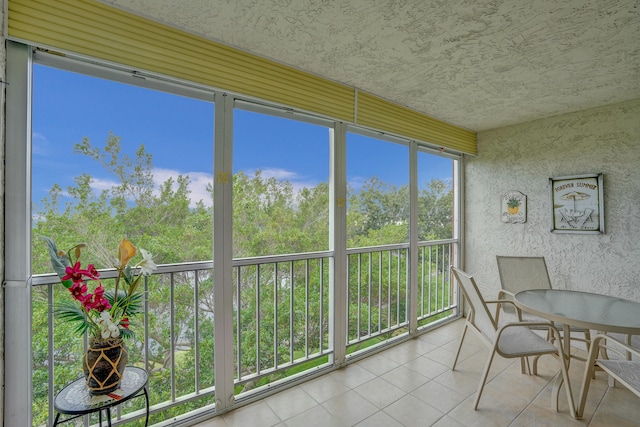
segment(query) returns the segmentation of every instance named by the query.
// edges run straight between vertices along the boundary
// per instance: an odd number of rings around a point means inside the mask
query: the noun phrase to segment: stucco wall
[[[500,255],[545,255],[553,287],[597,292],[640,301],[640,99],[483,132],[478,135],[478,157],[467,159],[465,176],[466,252],[465,269],[475,277],[485,296],[495,297],[500,286],[495,256]],[[559,234],[550,232],[551,204],[549,194],[549,177],[600,172],[604,174],[605,235]],[[517,190],[527,195],[528,220],[523,224],[508,224],[500,222],[500,196],[510,190]]]

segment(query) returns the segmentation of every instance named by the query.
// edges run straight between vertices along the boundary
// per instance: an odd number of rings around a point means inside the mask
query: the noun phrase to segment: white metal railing
[[[330,268],[331,251],[233,259],[234,310],[234,384],[237,397],[298,373],[330,365],[333,349],[329,338]],[[213,262],[203,261],[159,266],[153,275],[145,278],[145,312],[139,325],[132,325],[138,334],[136,340],[129,344],[130,363],[146,368],[150,372],[149,388],[151,420],[170,419],[200,408],[215,405],[215,389],[213,345]],[[349,354],[407,331],[409,319],[409,244],[398,244],[347,250],[348,277],[347,318],[341,323],[348,329],[347,344]],[[56,392],[77,373],[81,372],[80,357],[87,345],[76,338],[70,339],[63,325],[57,324],[53,316],[54,300],[69,297],[58,293],[66,292],[53,273],[33,277],[34,309],[34,423],[51,425],[53,418],[53,400]],[[456,240],[421,242],[418,248],[418,326],[455,314],[457,303],[448,270]],[[117,420],[130,423],[143,415],[141,403],[133,401],[116,413]],[[115,270],[104,270],[100,274],[106,288],[115,276]],[[41,351],[42,343],[38,340],[46,340],[46,351]],[[85,426],[96,421],[85,417]],[[45,338],[39,325],[46,325]]]
[[[410,295],[409,258],[409,244],[400,244],[348,249],[348,303],[347,307],[349,352],[358,351],[362,346],[374,345],[403,332],[408,332]],[[417,300],[419,326],[423,326],[440,318],[456,314],[457,302],[449,271],[456,239],[420,242],[418,246],[418,287]]]

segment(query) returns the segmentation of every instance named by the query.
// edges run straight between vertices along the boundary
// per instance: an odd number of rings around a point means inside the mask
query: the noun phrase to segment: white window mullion
[[[233,115],[234,101],[232,97],[225,94],[216,98],[214,130],[215,134],[214,151],[214,240],[213,254],[214,266],[214,299],[215,303],[214,320],[215,330],[214,335],[214,346],[216,401],[216,411],[219,412],[232,407],[234,400],[234,368],[233,301],[232,233],[232,155],[233,133]]]
[[[344,365],[346,357],[347,331],[347,276],[348,278],[346,252],[347,240],[346,221],[347,205],[346,182],[346,127],[344,123],[336,123],[331,133],[330,166],[330,248],[333,252],[333,256],[330,271],[330,305],[329,328],[330,334],[329,341],[333,347],[334,362],[336,366]]]
[[[32,66],[31,49],[26,45],[7,41],[7,67],[6,104],[11,107],[2,109],[6,112],[5,169],[4,213],[5,217],[4,265],[5,271],[4,294],[4,426],[32,426],[32,379],[31,364],[32,360],[31,339],[31,255],[31,110]]]
[[[417,315],[418,259],[419,248],[418,247],[418,166],[417,145],[415,141],[410,143],[409,150],[409,204],[410,208],[409,217],[409,295],[409,305],[408,309],[409,321],[409,331],[410,335],[414,335],[417,330]]]

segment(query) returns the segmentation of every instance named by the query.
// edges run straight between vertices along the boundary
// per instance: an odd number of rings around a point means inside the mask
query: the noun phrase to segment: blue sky
[[[121,138],[123,150],[132,157],[140,144],[144,144],[147,151],[153,154],[154,175],[159,182],[177,174],[190,175],[192,200],[207,199],[205,188],[207,183],[212,181],[213,157],[213,121],[214,107],[212,103],[96,78],[43,66],[35,65],[34,70],[33,124],[33,201],[38,205],[54,182],[65,188],[73,183],[73,178],[83,173],[92,174],[97,191],[113,185],[113,177],[88,158],[73,154],[73,145],[88,136],[94,146],[102,147],[111,131]],[[259,168],[264,175],[290,180],[295,188],[314,185],[329,178],[329,133],[325,127],[240,110],[235,113],[233,173],[242,170],[249,175]],[[354,188],[373,175],[396,186],[408,183],[408,147],[350,134],[347,147],[347,179]],[[451,160],[424,155],[420,165],[419,179],[447,179],[451,177]]]

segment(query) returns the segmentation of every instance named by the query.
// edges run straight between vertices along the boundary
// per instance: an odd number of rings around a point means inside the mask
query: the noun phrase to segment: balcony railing
[[[330,340],[330,263],[332,252],[321,252],[238,259],[233,261],[234,384],[236,397],[258,392],[268,385],[310,370],[331,365],[333,350]],[[153,275],[145,278],[145,313],[132,328],[137,332],[136,340],[128,343],[130,363],[146,368],[150,372],[149,389],[151,409],[151,423],[178,418],[192,411],[215,405],[214,344],[213,262],[208,261],[159,266]],[[347,353],[355,353],[407,333],[409,322],[409,246],[404,244],[348,250],[347,319],[335,323],[348,329]],[[54,274],[33,277],[33,321],[34,425],[51,425],[53,420],[53,400],[56,393],[81,372],[81,359],[87,342],[74,337],[68,326],[57,321],[53,314],[56,300],[69,297]],[[457,302],[448,271],[456,240],[422,242],[419,247],[417,280],[418,288],[418,327],[425,326],[439,319],[457,315]],[[132,400],[115,413],[116,421],[138,423],[143,414],[142,402]],[[101,278],[106,287],[114,280],[115,271],[101,271]],[[86,417],[82,421],[86,426],[97,421]]]

